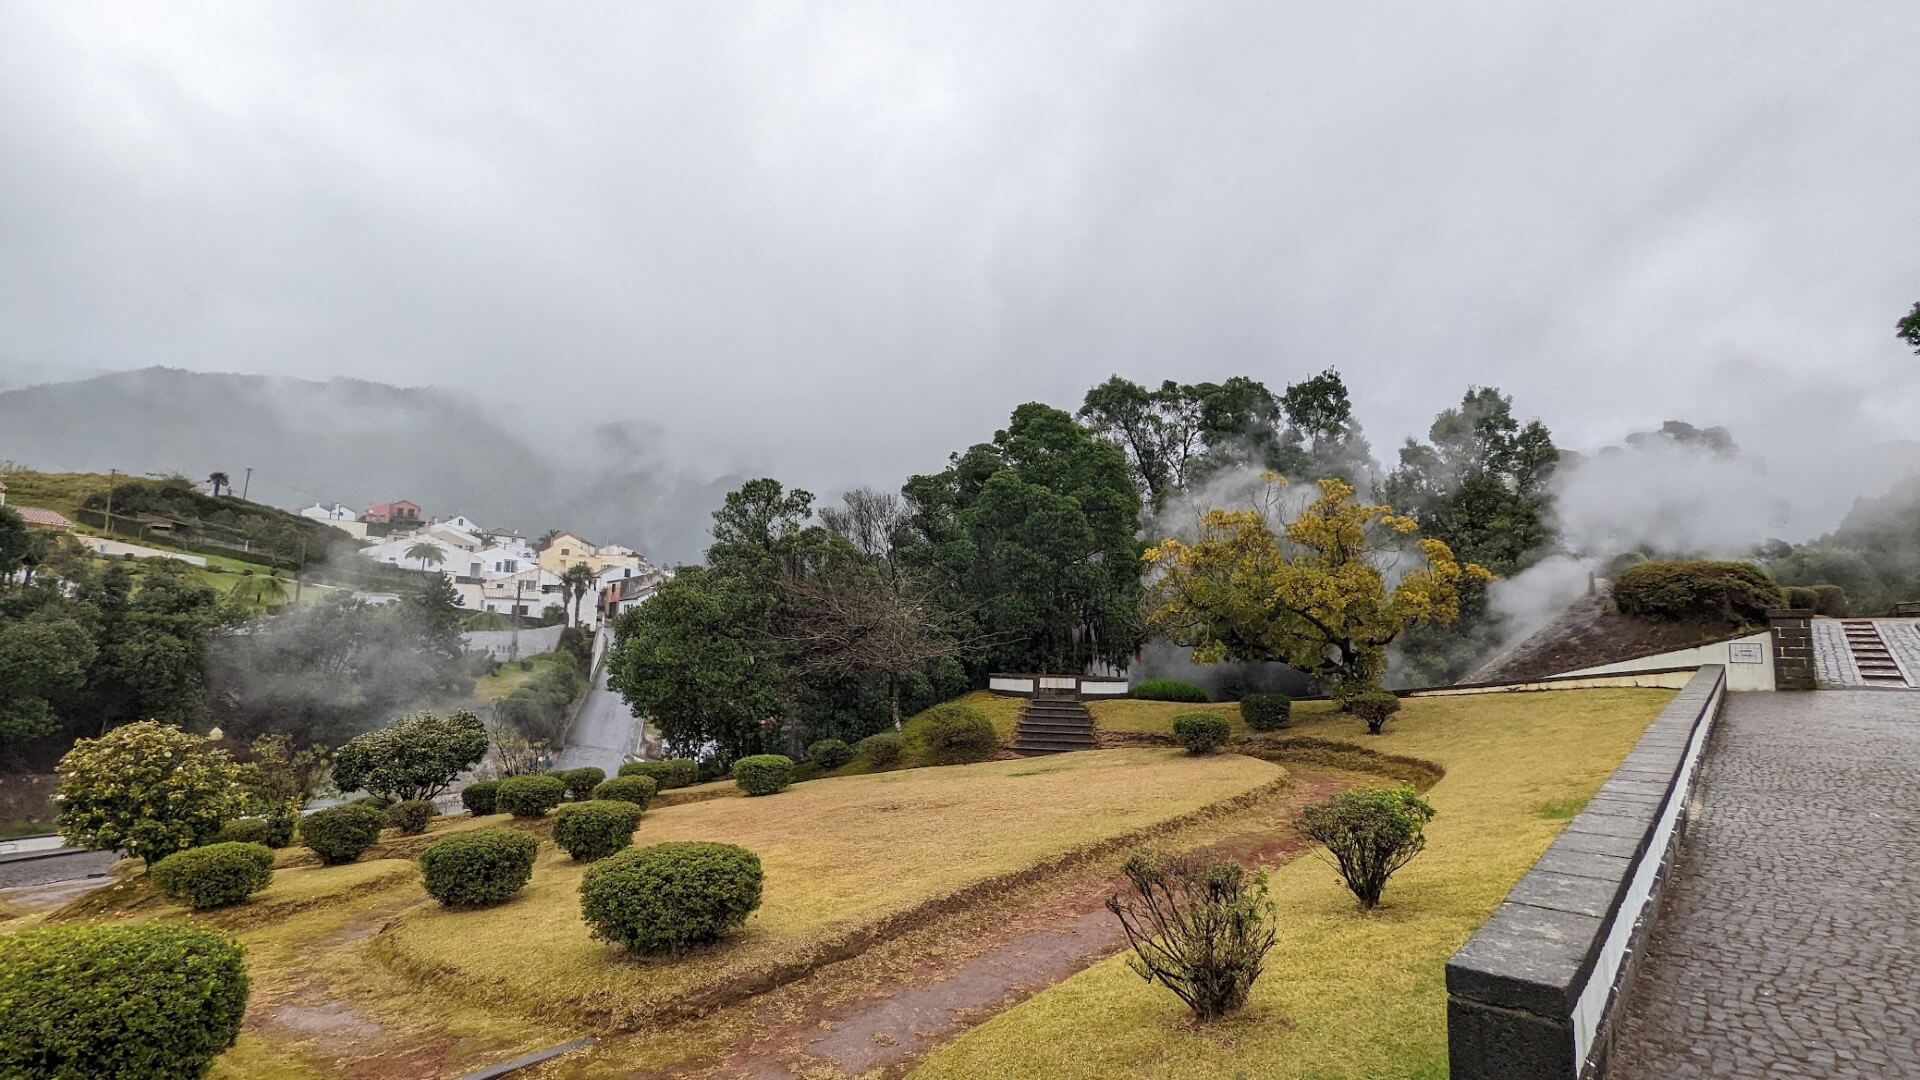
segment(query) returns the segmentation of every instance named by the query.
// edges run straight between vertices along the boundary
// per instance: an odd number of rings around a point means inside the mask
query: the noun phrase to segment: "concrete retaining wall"
[[[1480,930],[1453,956],[1446,970],[1451,1076],[1456,1080],[1587,1080],[1603,1075],[1612,1039],[1614,1010],[1630,983],[1640,944],[1657,912],[1660,888],[1684,830],[1687,805],[1707,739],[1727,692],[1726,668],[1704,665],[1675,697],[1582,813],[1577,815]]]
[[[1618,662],[1579,669],[1563,673],[1568,676],[1615,674],[1654,669],[1681,667],[1695,668],[1705,665],[1722,665],[1726,667],[1728,690],[1733,691],[1770,691],[1776,688],[1774,640],[1769,630],[1740,637]]]

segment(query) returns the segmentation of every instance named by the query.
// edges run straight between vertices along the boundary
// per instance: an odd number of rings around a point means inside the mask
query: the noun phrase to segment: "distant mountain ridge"
[[[311,380],[154,367],[0,392],[0,459],[54,471],[176,472],[197,479],[222,470],[254,500],[287,507],[337,500],[359,509],[374,501],[412,500],[437,517],[463,513],[491,527],[515,528],[531,536],[553,526],[574,529],[602,542],[630,543],[665,561],[692,558],[703,548],[707,516],[727,487],[691,481],[653,462],[625,428],[613,425],[579,435],[578,444],[547,453],[460,394],[434,388],[404,388],[356,379]]]

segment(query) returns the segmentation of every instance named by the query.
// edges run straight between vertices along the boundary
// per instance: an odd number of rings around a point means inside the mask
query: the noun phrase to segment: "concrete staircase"
[[[1032,697],[1023,711],[1017,727],[1013,748],[1017,753],[1029,756],[1095,749],[1095,743],[1092,718],[1077,697],[1070,695],[1043,695]]]

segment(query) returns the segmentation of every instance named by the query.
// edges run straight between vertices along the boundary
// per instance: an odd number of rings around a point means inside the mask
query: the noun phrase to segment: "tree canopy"
[[[1229,659],[1280,661],[1315,676],[1339,697],[1376,687],[1385,665],[1385,650],[1408,626],[1449,623],[1458,615],[1461,584],[1491,578],[1483,566],[1459,563],[1443,541],[1418,537],[1417,523],[1386,506],[1356,503],[1351,484],[1328,478],[1318,483],[1319,495],[1277,526],[1273,520],[1284,501],[1277,486],[1261,508],[1208,511],[1193,542],[1168,539],[1147,550],[1145,560],[1160,574],[1151,589],[1148,625],[1191,649],[1200,663]],[[1405,569],[1398,562],[1411,556],[1421,564]]]

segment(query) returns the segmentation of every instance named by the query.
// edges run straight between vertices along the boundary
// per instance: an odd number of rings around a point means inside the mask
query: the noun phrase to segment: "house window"
[[[562,548],[559,553],[563,556],[570,556],[570,550],[566,548]]]

